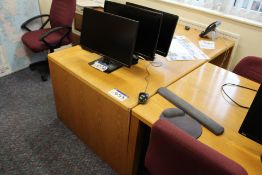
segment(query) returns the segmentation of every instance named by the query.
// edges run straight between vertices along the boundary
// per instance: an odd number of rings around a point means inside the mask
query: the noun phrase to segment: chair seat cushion
[[[40,37],[45,33],[51,29],[40,29],[40,30],[28,32],[23,35],[22,38],[22,42],[29,48],[33,51],[36,52],[40,52],[49,49],[46,44],[39,40]],[[53,44],[57,43],[63,35],[63,34],[59,32],[55,32],[51,34],[45,39],[48,43]],[[67,38],[65,38],[62,44],[63,45],[69,44],[70,42],[71,41]]]

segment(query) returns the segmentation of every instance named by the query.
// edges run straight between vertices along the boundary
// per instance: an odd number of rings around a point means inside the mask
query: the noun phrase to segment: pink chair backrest
[[[145,166],[151,175],[247,175],[247,172],[238,164],[204,144],[200,142],[194,138],[190,136],[183,131],[178,128],[174,125],[165,120],[158,120],[152,127],[148,149],[146,155],[145,162]]]
[[[60,26],[71,26],[73,21],[75,11],[76,7],[76,0],[53,0],[51,5],[50,14],[50,22],[51,28],[57,27]]]
[[[236,66],[233,71],[235,73],[242,76],[257,82],[260,83],[262,83],[262,58],[257,57],[253,56],[250,56],[243,58]]]

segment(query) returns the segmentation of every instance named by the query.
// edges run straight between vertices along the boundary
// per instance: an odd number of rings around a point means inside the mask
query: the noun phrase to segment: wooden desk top
[[[134,65],[130,68],[123,67],[109,74],[104,73],[97,70],[91,67],[88,63],[100,57],[99,55],[83,50],[80,46],[76,46],[64,50],[49,54],[49,61],[53,62],[57,64],[67,71],[72,73],[79,79],[84,82],[88,84],[106,97],[111,99],[120,105],[129,110],[138,104],[137,100],[139,92],[145,91],[146,86],[146,82],[145,78],[147,75],[146,69],[149,64],[150,63],[140,59],[138,64]],[[177,61],[169,62],[164,58],[159,56],[155,60],[162,62],[162,67],[157,67],[149,66],[148,70],[150,74],[148,78],[147,77],[149,83],[147,91],[151,97],[159,87],[163,86],[167,86],[178,79],[182,77],[196,68],[203,64],[204,64],[205,60],[187,61]],[[123,102],[120,102],[111,97],[108,92],[114,88],[116,88],[127,95],[129,98]]]
[[[262,173],[262,164],[260,161],[260,156],[262,153],[262,146],[259,144],[239,134],[238,131],[245,117],[248,110],[239,107],[226,100],[227,98],[222,96],[221,87],[224,83],[232,83],[239,84],[256,89],[258,89],[259,84],[220,68],[209,63],[205,64],[181,79],[169,86],[167,88],[173,92],[219,123],[225,128],[224,134],[220,136],[216,136],[203,127],[203,133],[199,139],[199,140],[242,165],[250,174],[257,175]],[[150,126],[159,119],[161,112],[165,109],[174,107],[175,106],[157,94],[151,97],[146,105],[139,105],[132,110],[132,114],[143,122]],[[248,90],[235,87],[225,87],[226,92],[234,99],[244,105],[250,106],[256,93]]]
[[[58,64],[70,72],[83,81],[87,83],[92,87],[96,89],[107,97],[129,110],[138,104],[137,100],[139,92],[145,91],[146,85],[145,77],[148,75],[146,69],[149,63],[140,59],[138,64],[133,66],[130,68],[123,67],[109,74],[103,73],[89,66],[88,63],[100,57],[99,55],[83,50],[80,46],[74,46],[74,47],[53,53],[49,54],[49,61],[52,61]],[[149,66],[148,70],[150,74],[148,78],[149,83],[148,85],[147,92],[151,96],[155,94],[156,90],[160,87],[165,87],[169,85],[203,64],[209,60],[178,61],[170,62],[160,55],[156,55],[156,61],[160,61],[163,65],[160,67]],[[209,50],[202,50],[212,59],[224,52],[235,44],[231,41],[219,38],[216,42],[216,49],[211,51]],[[176,33],[180,35],[184,35],[197,45],[199,40],[199,31],[192,29],[189,31],[184,30],[183,25],[178,25]],[[116,88],[128,96],[129,98],[123,102],[120,102],[107,95],[111,89]]]

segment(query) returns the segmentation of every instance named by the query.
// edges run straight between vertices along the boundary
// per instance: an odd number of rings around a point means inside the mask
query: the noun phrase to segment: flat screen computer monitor
[[[262,108],[262,85],[260,85],[259,89],[255,97],[247,114],[240,128],[239,133],[261,144],[262,144],[262,111],[261,106]]]
[[[143,6],[136,4],[128,2],[126,2],[126,6],[127,5],[136,7],[153,11],[158,12],[163,14],[162,23],[158,40],[157,48],[156,53],[160,54],[158,55],[167,56],[169,51],[169,50],[172,40],[177,24],[179,17],[176,15],[168,13],[154,9]]]
[[[108,66],[108,69],[104,70],[106,72],[110,72],[122,66],[123,65],[128,67],[132,66],[134,49],[136,41],[139,23],[139,22],[134,20],[115,15],[108,13],[102,12],[88,8],[84,8],[83,17],[82,27],[80,41],[81,46],[86,49],[90,50],[99,54],[103,55],[103,59],[97,60],[103,65]]]
[[[154,60],[154,58],[157,46],[160,29],[162,21],[162,16],[164,16],[160,13],[155,12],[127,5],[109,1],[105,1],[104,7],[104,11],[107,12],[114,14],[132,19],[139,21],[139,26],[137,40],[135,47],[135,53],[140,56],[146,59],[147,60]]]

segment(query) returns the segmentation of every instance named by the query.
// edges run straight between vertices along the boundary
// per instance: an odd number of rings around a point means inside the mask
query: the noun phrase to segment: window
[[[262,22],[262,0],[163,0],[162,1],[173,2],[181,4],[187,4],[188,6],[197,7],[195,6],[200,7],[206,9],[207,9],[218,12],[222,15],[226,15],[232,19],[240,20],[244,22],[248,22],[250,24],[254,24],[257,26],[261,26]]]
[[[237,6],[244,9],[255,12],[262,12],[262,0],[235,0],[234,6],[237,7]]]

